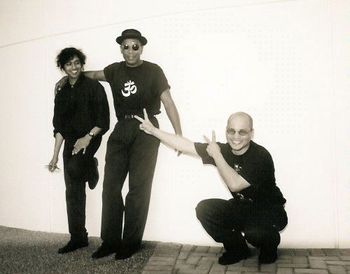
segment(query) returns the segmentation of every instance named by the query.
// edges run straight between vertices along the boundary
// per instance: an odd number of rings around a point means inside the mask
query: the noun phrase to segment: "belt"
[[[245,197],[243,194],[239,193],[234,193],[233,198],[239,200],[243,200],[251,202],[252,202],[254,201],[250,198]]]
[[[117,118],[120,122],[120,120],[125,120],[134,119],[136,115],[142,118],[144,118],[144,117],[143,113],[136,113],[134,114],[128,114],[118,115]],[[149,119],[150,118],[155,116],[151,114],[148,114]]]

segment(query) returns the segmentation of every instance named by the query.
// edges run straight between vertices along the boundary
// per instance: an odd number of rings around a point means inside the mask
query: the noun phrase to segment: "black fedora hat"
[[[147,39],[141,35],[141,34],[138,30],[134,29],[127,29],[122,32],[121,36],[119,36],[116,38],[116,42],[119,44],[122,44],[123,40],[128,39],[138,39],[141,43],[142,45],[146,45],[147,43]]]

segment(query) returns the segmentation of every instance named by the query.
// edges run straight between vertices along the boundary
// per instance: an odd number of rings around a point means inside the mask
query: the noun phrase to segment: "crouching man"
[[[195,143],[183,137],[165,132],[153,126],[144,111],[144,118],[136,117],[141,123],[139,129],[158,138],[163,143],[184,153],[201,158],[203,163],[216,166],[219,174],[227,186],[233,197],[229,200],[217,199],[207,199],[200,202],[196,208],[197,217],[206,231],[214,240],[223,244],[225,251],[219,259],[219,264],[226,265],[236,263],[251,256],[247,242],[259,249],[259,264],[266,264],[275,262],[277,258],[277,248],[280,242],[280,231],[286,226],[288,221],[284,206],[286,201],[276,184],[275,180],[273,160],[269,152],[263,147],[252,141],[253,133],[253,120],[247,113],[239,112],[232,114],[227,121],[226,134],[227,143],[216,142],[215,132],[213,132],[211,140],[205,136],[207,143]]]

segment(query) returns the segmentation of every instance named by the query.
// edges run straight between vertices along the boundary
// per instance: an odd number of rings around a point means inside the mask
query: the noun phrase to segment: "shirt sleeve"
[[[104,89],[102,85],[98,82],[96,82],[96,90],[92,93],[96,96],[94,96],[96,115],[96,122],[95,126],[99,127],[103,130],[99,133],[102,135],[108,131],[109,130],[110,122],[110,118],[109,107],[107,97]]]
[[[112,64],[111,64],[104,68],[104,73],[106,80],[108,83],[112,83],[113,81],[113,76],[114,78],[113,72],[118,68],[116,67],[120,64],[118,63],[114,63]]]
[[[154,89],[158,94],[160,96],[162,92],[168,89],[170,89],[170,84],[169,86],[168,81],[163,71],[160,66],[156,65],[155,66],[155,75],[154,84]]]
[[[215,163],[214,159],[210,156],[209,155],[206,150],[208,145],[207,143],[195,143],[195,148],[198,154],[202,160],[203,165],[204,164],[208,164],[215,165]]]
[[[61,91],[56,94],[54,102],[54,114],[52,122],[53,124],[53,134],[54,138],[55,136],[59,131],[63,136],[63,127],[61,114],[62,110],[62,100],[60,99],[61,95]]]

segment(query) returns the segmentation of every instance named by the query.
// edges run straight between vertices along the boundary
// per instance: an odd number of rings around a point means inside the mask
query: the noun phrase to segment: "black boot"
[[[269,247],[262,247],[260,248],[260,252],[258,260],[259,260],[259,264],[269,264],[274,263],[277,259],[278,258],[277,251],[277,246],[271,246]]]
[[[63,247],[58,250],[59,255],[60,254],[63,254],[74,251],[80,248],[86,247],[89,244],[87,239],[85,240],[81,240],[77,241],[71,240]]]
[[[234,264],[244,259],[247,259],[251,254],[249,248],[245,248],[247,249],[232,251],[232,250],[224,252],[222,256],[220,257],[219,258],[218,263],[222,265],[225,265]]]
[[[97,259],[108,256],[114,253],[116,253],[117,249],[115,246],[104,243],[102,243],[100,247],[92,254],[92,257],[93,259]]]
[[[135,245],[133,246],[125,246],[116,253],[115,258],[117,260],[122,260],[126,259],[130,257],[138,251],[141,247],[141,245]]]

